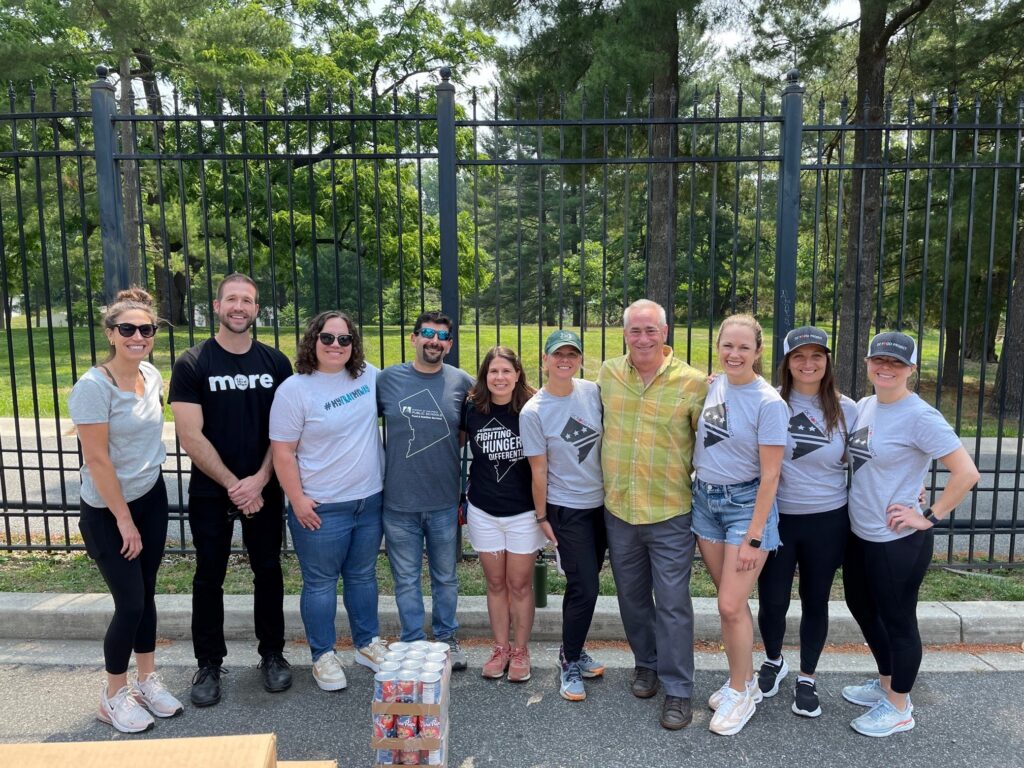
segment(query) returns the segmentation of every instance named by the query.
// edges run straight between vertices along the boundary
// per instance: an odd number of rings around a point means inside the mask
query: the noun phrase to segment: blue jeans
[[[754,507],[759,485],[759,479],[728,485],[712,485],[698,479],[693,482],[692,529],[699,538],[713,542],[723,542],[736,546],[742,545],[754,513]],[[774,499],[761,536],[761,550],[774,552],[781,544],[778,529],[779,516]]]
[[[385,508],[383,518],[386,546],[394,581],[395,595],[401,626],[401,641],[408,642],[425,638],[424,625],[425,616],[421,584],[422,560],[425,543],[427,553],[432,595],[432,629],[435,639],[444,639],[454,635],[458,628],[456,616],[458,582],[456,568],[457,510],[455,506],[444,509],[424,512],[404,512]]]
[[[382,538],[381,508],[382,494],[378,493],[364,499],[344,502],[320,504],[315,510],[321,521],[321,527],[313,532],[304,528],[298,523],[290,504],[288,508],[288,523],[303,578],[300,609],[313,661],[334,650],[336,639],[337,588],[339,577],[343,579],[343,602],[348,615],[353,641],[356,648],[367,646],[379,633],[376,564]]]

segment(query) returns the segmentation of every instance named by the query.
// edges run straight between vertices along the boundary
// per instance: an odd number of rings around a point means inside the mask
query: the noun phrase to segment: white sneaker
[[[163,718],[173,717],[183,712],[183,705],[168,691],[159,675],[153,672],[144,680],[136,680],[134,687],[134,695],[139,702],[155,716]]]
[[[324,654],[313,663],[313,676],[318,686],[324,691],[332,691],[344,689],[347,685],[347,680],[340,661],[333,650]]]
[[[708,704],[709,708],[714,711],[718,709],[725,694],[726,689],[730,689],[730,682],[728,678],[721,688],[716,691],[709,697]],[[751,696],[755,704],[761,703],[763,696],[756,679],[752,679],[746,683],[747,689]]]
[[[722,735],[732,735],[739,733],[752,716],[756,710],[756,706],[753,695],[749,688],[742,693],[729,688],[724,691],[721,702],[710,722],[709,728],[712,732]]]
[[[123,686],[114,696],[108,699],[106,685],[101,689],[101,697],[97,713],[97,720],[110,724],[119,731],[126,733],[137,733],[145,731],[153,727],[155,721],[134,696],[132,687],[128,685]]]
[[[374,637],[368,645],[357,649],[354,656],[356,662],[369,668],[375,672],[379,671],[379,665],[384,659],[384,655],[387,651],[386,644],[378,637]]]

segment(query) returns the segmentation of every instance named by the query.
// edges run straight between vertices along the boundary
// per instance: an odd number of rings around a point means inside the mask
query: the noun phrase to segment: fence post
[[[128,287],[129,275],[119,163],[113,158],[117,143],[113,120],[117,113],[114,86],[106,79],[108,68],[100,64],[95,70],[99,79],[90,84],[98,201],[104,273],[104,300],[108,303],[113,301],[118,291]]]
[[[785,335],[794,328],[798,237],[800,214],[800,168],[803,119],[803,95],[805,90],[799,83],[799,70],[793,69],[786,74],[786,85],[782,94],[782,128],[780,173],[777,212],[777,236],[773,333],[773,363],[775,368],[784,355],[782,351]]]
[[[455,107],[454,103],[455,87],[450,81],[451,71],[448,67],[441,67],[440,74],[443,81],[437,85],[438,174],[441,287],[441,310],[454,320],[457,331],[460,319],[460,306],[458,290],[458,252],[456,192]],[[458,368],[459,362],[459,335],[456,331],[447,361]]]

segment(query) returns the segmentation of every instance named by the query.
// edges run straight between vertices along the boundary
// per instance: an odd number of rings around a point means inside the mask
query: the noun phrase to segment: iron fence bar
[[[601,195],[601,250],[602,268],[600,317],[601,329],[601,360],[605,359],[607,355],[608,304],[608,275],[607,271],[608,249],[608,221],[609,215],[608,192],[608,160],[609,138],[608,126],[604,124],[601,128],[602,164]],[[604,86],[602,92],[602,116],[607,118],[609,103],[608,86]]]
[[[479,243],[480,234],[479,215],[479,166],[472,166],[472,188],[473,192],[472,211],[474,226],[473,240],[474,272],[474,297],[473,301],[475,322],[477,330],[474,346],[475,350],[475,361],[479,366],[481,347],[481,343],[479,330],[480,324],[480,266]],[[478,99],[477,90],[473,87],[470,98],[473,121],[471,129],[472,143],[472,157],[476,158],[480,156],[478,126],[477,121]],[[496,235],[493,240],[495,248],[497,254],[497,243]]]
[[[904,172],[903,201],[901,221],[900,260],[900,271],[899,294],[897,312],[897,327],[903,328],[903,320],[907,263],[909,214],[909,204],[911,188],[911,176],[910,172]],[[908,98],[908,127],[906,131],[906,140],[905,157],[909,163],[913,142],[913,100]],[[924,338],[920,333],[918,338]]]
[[[888,215],[889,183],[889,175],[892,168],[890,161],[891,140],[892,132],[888,129],[883,129],[883,141],[881,177],[881,205],[879,229],[875,245],[878,249],[878,258],[876,271],[877,281],[875,292],[875,302],[876,306],[875,319],[876,334],[881,330],[883,321],[882,312],[882,306],[885,288],[883,276],[886,252],[886,226]],[[892,108],[892,98],[887,95],[884,101],[884,112],[883,123],[891,122]],[[897,324],[897,329],[902,330],[902,326]]]
[[[787,75],[787,84],[782,95],[782,108],[784,119],[781,143],[783,157],[780,172],[780,188],[778,193],[777,220],[778,239],[776,264],[773,347],[773,362],[776,366],[783,358],[783,344],[786,334],[794,327],[797,271],[797,256],[800,214],[800,180],[799,163],[801,155],[804,88],[799,83],[799,73],[792,69]]]
[[[719,313],[718,300],[719,288],[718,229],[718,166],[712,166],[709,208],[709,242],[708,249],[710,307],[708,320],[709,324],[709,366],[713,368],[714,352],[714,328]],[[712,122],[712,141],[711,158],[715,161],[720,160],[720,124]],[[721,90],[716,86],[713,105],[715,118],[721,117]]]
[[[197,164],[197,172],[199,184],[199,204],[200,224],[202,228],[202,246],[206,265],[212,264],[210,228],[210,203],[206,159],[200,158]],[[207,300],[205,304],[209,325],[208,333],[212,337],[215,333],[213,320],[214,314],[213,302],[214,298],[214,291],[212,269],[206,269]],[[197,147],[201,152],[205,147],[202,122],[195,122],[194,138]],[[174,90],[173,99],[176,137],[181,129],[178,117],[181,111],[178,91]],[[193,94],[193,101],[198,112],[202,109],[201,94],[196,90]],[[158,140],[160,123],[154,123],[154,140]],[[189,323],[190,331],[189,343],[194,345],[193,323]],[[229,264],[228,275],[232,271]],[[192,299],[188,297],[187,302],[191,303]],[[189,268],[186,262],[186,273]]]
[[[564,294],[565,249],[564,241],[565,235],[565,165],[558,164],[558,215],[559,219],[558,230],[558,273],[557,302],[557,328],[562,329],[564,321],[564,309],[565,305]],[[565,145],[564,124],[559,124],[558,129],[558,160],[565,158]],[[560,93],[559,108],[560,123],[564,123],[565,109],[565,92]]]
[[[450,81],[451,71],[446,67],[441,69],[441,82],[436,86],[437,102],[438,156],[438,184],[441,270],[441,297],[442,311],[453,319],[458,328],[461,319],[457,277],[458,271],[456,163],[455,88]],[[453,366],[459,367],[459,333],[455,333],[448,357]]]
[[[353,195],[354,245],[356,270],[358,321],[361,334],[364,330],[365,316],[365,308],[363,304],[364,288],[363,263],[362,226],[360,199],[360,190],[358,170],[358,161],[356,157],[357,142],[356,125],[354,120],[349,122],[349,137],[352,150],[351,164]],[[350,113],[355,115],[355,106],[354,87],[350,84],[348,103]],[[403,337],[399,344],[401,360],[405,362],[405,345]]]
[[[523,294],[523,283],[524,273],[522,231],[523,193],[522,192],[522,170],[520,166],[515,166],[516,229],[515,234],[516,268],[517,275],[516,286],[517,353],[522,354]],[[523,153],[521,128],[515,127],[515,154],[517,159],[521,158]],[[517,95],[515,102],[515,112],[518,118],[521,114],[522,107],[520,99]]]
[[[816,131],[815,155],[817,168],[814,169],[815,177],[815,198],[813,222],[811,293],[810,316],[807,322],[811,325],[817,325],[817,311],[819,271],[819,256],[821,252],[821,229],[822,225],[821,208],[822,176],[825,169],[822,164],[824,131]],[[818,123],[824,123],[824,114],[825,102],[822,94],[818,101]],[[832,327],[833,339],[832,348],[835,348],[834,342],[835,326]],[[825,226],[827,230],[827,220]]]
[[[307,188],[307,202],[309,214],[309,247],[312,270],[313,294],[313,301],[314,311],[318,313],[323,309],[320,298],[320,282],[319,249],[317,235],[317,224],[316,181],[314,173],[314,165],[311,163],[306,166]],[[306,154],[311,157],[313,153],[313,129],[315,124],[311,121],[304,125],[306,136]],[[310,86],[307,80],[304,86],[304,107],[306,114],[312,116]],[[298,302],[295,309],[298,317]]]
[[[734,185],[732,207],[732,246],[730,259],[731,271],[730,306],[731,313],[735,313],[737,305],[739,242],[739,196],[741,163],[733,163],[734,177],[733,181]],[[742,155],[742,123],[736,123],[736,156]],[[741,86],[737,95],[737,114],[742,117],[743,101],[743,92]],[[756,287],[754,293],[756,303]],[[756,315],[756,309],[752,311]]]
[[[337,160],[332,158],[329,162],[329,177],[331,208],[331,225],[334,274],[334,306],[341,309],[342,303],[341,275],[342,271],[342,246],[339,234],[337,183]],[[333,89],[328,87],[326,95],[327,128],[328,146],[335,146],[335,116],[333,96]]]
[[[494,225],[493,241],[494,245],[495,317],[495,344],[500,346],[502,325],[501,320],[501,307],[502,301],[501,278],[502,274],[501,267],[500,229],[501,219],[501,196],[500,191],[502,174],[496,171],[495,175],[494,202]],[[497,149],[504,146],[500,127],[494,129],[493,145]],[[477,323],[477,367],[480,359],[480,325],[478,316]],[[499,111],[499,95],[496,87],[494,93],[493,111],[496,116]],[[518,355],[522,356],[521,347],[517,347],[516,351]],[[474,166],[474,174],[478,168]]]
[[[689,164],[688,247],[688,310],[686,358],[688,364],[692,362],[693,339],[693,321],[694,310],[693,305],[695,274],[695,257],[697,244],[696,231],[696,164]],[[695,85],[692,100],[692,112],[694,119],[690,124],[690,153],[696,153],[698,140],[696,117],[698,113],[699,94]],[[708,371],[710,374],[711,366],[710,340],[709,340],[708,357]]]
[[[754,265],[754,284],[753,313],[757,316],[760,293],[761,245],[762,218],[764,161],[759,159],[756,166],[755,201]],[[759,156],[764,155],[765,137],[765,123],[758,123],[758,142]],[[760,92],[760,116],[766,116],[766,91],[763,85]],[[799,172],[796,179],[799,188]]]

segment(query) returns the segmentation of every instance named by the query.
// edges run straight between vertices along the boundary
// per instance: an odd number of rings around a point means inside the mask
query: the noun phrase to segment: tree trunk
[[[987,408],[990,413],[997,416],[1004,413],[1007,419],[1019,419],[1024,402],[1024,227],[1018,232],[1016,260],[1007,311],[1006,323],[1001,356],[996,375],[995,397],[987,398]]]
[[[882,153],[882,129],[856,132],[854,136],[854,162],[858,166],[851,171],[847,211],[847,223],[837,351],[837,384],[842,392],[855,400],[866,392],[866,372],[862,361],[866,354],[875,300],[875,286],[880,240],[881,204],[880,171],[876,168],[863,168],[862,164],[879,164]],[[857,124],[879,125],[883,116],[883,95],[888,45],[881,38],[886,25],[887,0],[862,0],[857,63],[857,97],[860,101],[853,118]]]
[[[997,362],[995,348],[999,322],[1003,309],[1002,295],[993,295],[991,303],[988,308],[988,328],[985,323],[985,311],[987,295],[987,278],[979,277],[972,278],[973,289],[972,304],[975,309],[974,316],[970,324],[965,344],[965,355],[968,360],[989,363]],[[998,286],[1003,284],[1004,275],[998,270],[992,272],[992,285]]]
[[[961,333],[959,325],[948,325],[945,331],[945,347],[942,351],[943,359],[943,367],[941,381],[942,386],[956,389],[960,384],[960,377],[959,362],[961,346]]]
[[[129,285],[141,286],[143,281],[140,242],[139,187],[139,166],[136,160],[121,160],[121,164],[125,239],[128,263],[128,273]],[[133,114],[134,110],[132,80],[130,59],[126,56],[121,58],[119,67],[121,83],[120,112],[124,116]],[[132,123],[125,121],[119,123],[122,153],[134,152],[135,147],[132,132]]]
[[[651,174],[651,188],[648,192],[650,215],[650,226],[647,236],[647,297],[663,306],[668,314],[670,333],[674,325],[674,301],[676,285],[675,266],[675,236],[678,187],[675,164],[659,163],[653,166]],[[656,5],[650,21],[649,43],[662,63],[657,67],[653,84],[651,113],[654,118],[676,118],[679,60],[679,41],[677,4],[665,2]],[[651,156],[655,158],[673,157],[677,151],[674,145],[675,127],[670,124],[655,124],[652,128]]]

